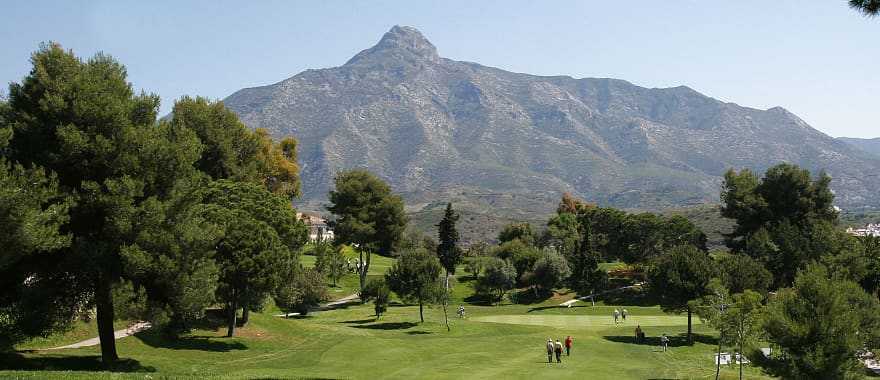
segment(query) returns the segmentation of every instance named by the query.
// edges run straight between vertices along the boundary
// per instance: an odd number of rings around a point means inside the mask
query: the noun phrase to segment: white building
[[[297,213],[297,217],[305,223],[309,231],[309,242],[315,242],[319,240],[332,241],[335,237],[334,232],[327,224],[326,220],[319,215],[314,213]]]
[[[847,228],[847,233],[856,236],[876,236],[880,237],[880,223],[870,223],[872,224],[867,224],[864,228],[860,228],[856,229],[852,228]]]

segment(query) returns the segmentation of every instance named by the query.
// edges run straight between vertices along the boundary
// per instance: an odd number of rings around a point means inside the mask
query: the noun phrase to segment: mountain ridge
[[[845,143],[825,135],[782,107],[760,110],[708,97],[689,87],[645,88],[620,79],[530,75],[441,57],[434,46],[416,28],[395,26],[372,47],[358,53],[341,66],[307,70],[272,85],[241,89],[223,100],[251,128],[267,128],[274,136],[292,135],[299,139],[305,208],[321,209],[334,174],[343,168],[369,168],[403,194],[411,211],[429,210],[448,200],[469,209],[495,212],[506,217],[530,219],[551,213],[562,191],[602,204],[631,209],[658,209],[717,202],[722,173],[729,168],[750,168],[759,172],[780,162],[794,162],[816,172],[827,168],[840,205],[847,208],[877,207],[880,201],[871,195],[880,183],[876,172],[880,162]]]

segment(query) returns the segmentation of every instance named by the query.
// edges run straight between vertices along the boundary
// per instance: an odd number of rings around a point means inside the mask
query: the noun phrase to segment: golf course
[[[334,309],[314,312],[304,317],[278,318],[279,310],[270,304],[261,312],[252,314],[250,322],[232,338],[224,338],[223,318],[218,314],[209,312],[204,324],[183,339],[168,340],[155,330],[147,330],[116,341],[123,362],[119,372],[102,372],[99,346],[49,351],[39,349],[74,343],[96,330],[81,321],[67,334],[33,341],[19,346],[17,353],[3,358],[0,378],[122,379],[191,378],[251,379],[258,378],[550,378],[631,379],[662,378],[714,378],[713,352],[716,348],[716,333],[694,319],[695,344],[687,346],[685,336],[687,321],[686,315],[665,314],[656,306],[606,305],[600,296],[595,306],[588,302],[577,301],[570,307],[560,307],[574,294],[556,293],[551,298],[530,304],[471,304],[473,280],[459,272],[449,308],[449,332],[446,327],[442,307],[435,305],[425,310],[425,323],[419,323],[418,306],[395,303],[377,321],[371,304],[350,303]],[[548,363],[544,346],[548,338],[563,340],[570,334],[573,338],[572,356],[563,356],[561,364]],[[335,298],[342,298],[340,290],[356,288],[357,276],[349,273],[331,291]],[[391,265],[391,259],[376,257],[370,276],[377,276]],[[616,325],[612,318],[614,308],[628,309],[628,319]],[[737,367],[722,367],[721,378],[738,378]],[[639,324],[648,337],[644,343],[636,343],[633,331]],[[669,351],[663,352],[659,345],[659,336],[665,333],[671,337]],[[746,366],[746,379],[766,378],[757,369]],[[466,318],[456,317],[458,304],[465,306]],[[302,261],[307,264],[313,261],[305,255]]]

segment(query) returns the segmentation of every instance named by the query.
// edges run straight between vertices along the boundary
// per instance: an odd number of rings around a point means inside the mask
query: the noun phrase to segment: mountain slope
[[[374,47],[364,50],[339,67],[307,71],[272,85],[240,90],[223,101],[251,128],[266,128],[275,136],[292,135],[299,139],[306,208],[320,209],[336,171],[364,166],[390,182],[395,190],[404,194],[411,211],[429,210],[450,199],[469,210],[482,210],[512,218],[531,219],[552,212],[561,192],[567,191],[591,201],[627,208],[653,209],[718,201],[721,177],[727,168],[750,168],[759,171],[780,162],[793,162],[813,170],[827,170],[832,176],[838,202],[843,207],[877,206],[880,200],[873,195],[880,184],[879,162],[816,130],[783,108],[759,110],[719,101],[685,87],[650,89],[613,79],[532,76],[440,57],[433,45],[413,28],[394,26]]]
[[[841,137],[837,139],[842,141],[852,146],[877,158],[880,158],[880,138],[867,139],[857,138]]]

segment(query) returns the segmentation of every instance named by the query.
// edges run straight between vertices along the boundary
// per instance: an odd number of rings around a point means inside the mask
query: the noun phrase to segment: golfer
[[[565,340],[566,356],[570,356],[570,351],[572,346],[573,340],[571,336],[569,334]]]
[[[553,361],[553,356],[555,348],[555,346],[552,339],[548,339],[546,346],[546,349],[548,357],[548,363],[552,363]]]
[[[561,354],[562,356],[563,347],[562,343],[557,339],[555,345],[555,352],[557,363],[561,363]]]
[[[619,320],[620,314],[619,310],[615,308],[612,314],[613,314],[613,318],[615,325],[617,325]]]

